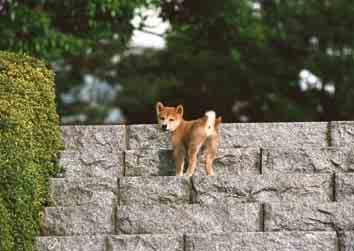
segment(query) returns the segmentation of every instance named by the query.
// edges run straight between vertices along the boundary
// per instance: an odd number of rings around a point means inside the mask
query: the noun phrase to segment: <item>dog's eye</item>
[[[170,122],[173,122],[175,120],[173,119],[169,119]]]
[[[165,118],[164,117],[160,117],[160,120],[164,120]]]

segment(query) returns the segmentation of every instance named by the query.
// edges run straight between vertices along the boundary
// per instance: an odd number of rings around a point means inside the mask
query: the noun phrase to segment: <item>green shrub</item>
[[[49,177],[56,175],[59,169],[55,163],[58,154],[62,147],[60,139],[60,130],[56,111],[54,85],[54,75],[43,62],[25,55],[21,55],[0,51],[0,251],[12,250],[19,251],[24,250],[28,251],[33,250],[34,237],[39,234],[40,216],[42,210],[46,203]]]

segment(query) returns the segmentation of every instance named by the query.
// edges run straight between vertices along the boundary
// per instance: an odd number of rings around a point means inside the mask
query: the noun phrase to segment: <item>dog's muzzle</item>
[[[163,131],[167,131],[167,125],[162,125],[162,129]]]

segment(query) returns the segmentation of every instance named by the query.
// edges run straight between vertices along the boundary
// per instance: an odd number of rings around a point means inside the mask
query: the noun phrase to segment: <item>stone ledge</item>
[[[65,177],[72,178],[86,178],[90,177],[103,178],[107,178],[118,177],[123,176],[124,172],[124,165],[123,152],[119,150],[113,149],[108,150],[102,149],[92,151],[83,149],[84,150],[68,151],[66,150],[62,152],[59,160],[59,165],[63,166],[65,173]]]
[[[329,202],[333,200],[333,187],[331,174],[318,174],[314,175],[298,174],[273,174],[269,175],[251,175],[239,177],[235,176],[193,177],[193,186],[195,193],[195,202],[203,204],[223,203],[227,201],[232,201],[240,203],[251,202],[260,202],[297,201],[308,201]]]
[[[182,235],[122,235],[112,235],[108,236],[107,247],[107,251],[151,251],[184,251],[184,241]]]
[[[331,203],[267,203],[264,208],[265,212],[264,225],[265,231],[348,231],[354,229],[354,204],[346,202],[339,203],[333,202]]]
[[[309,145],[313,145],[323,147],[329,146],[328,141],[328,122],[307,122],[301,123],[296,123],[225,123],[220,126],[221,133],[220,148],[239,147],[269,147],[273,146],[280,147],[284,147],[288,146],[289,142],[295,147],[301,147]],[[171,147],[168,133],[162,132],[157,124],[146,124],[144,125],[132,125],[128,126],[128,149],[170,149]]]
[[[112,197],[118,193],[118,184],[116,179],[105,178],[101,179],[97,178],[56,178],[50,180],[50,196],[55,206],[77,206],[85,204],[92,203],[100,201],[100,197]]]
[[[120,205],[138,205],[161,204],[188,204],[190,201],[191,184],[189,178],[177,177],[124,177],[119,179]]]
[[[175,163],[173,159],[173,155],[171,150],[141,149],[143,150],[127,150],[125,154],[125,176],[174,176],[176,172],[175,169]],[[218,150],[216,158],[213,164],[215,175],[235,175],[258,174],[260,173],[260,149],[254,148],[236,148],[224,149],[220,148]],[[198,162],[195,175],[206,175],[205,166],[205,152],[201,152],[198,157]],[[188,167],[186,163],[185,168]]]
[[[336,148],[332,147],[328,148],[312,147],[308,147],[306,148],[268,148],[262,149],[262,173],[312,173],[349,172],[354,171],[354,150],[347,148]]]
[[[38,251],[106,251],[106,236],[102,235],[84,235],[82,236],[55,236],[41,237],[37,237],[35,246]]]
[[[291,251],[332,251],[337,250],[337,237],[335,232],[275,232],[271,233],[257,232],[250,232],[248,233],[233,233],[211,234],[197,234],[187,235],[186,240],[186,251],[204,251],[227,250],[258,251],[258,250],[267,251],[282,250]]]
[[[81,235],[104,234],[109,234],[114,233],[114,209],[116,205],[116,200],[114,195],[99,197],[99,201],[85,205],[73,207],[49,207],[45,208],[43,217],[42,218],[42,227],[44,235],[56,235],[60,236],[71,235]]]
[[[116,228],[119,234],[171,234],[217,232],[232,232],[261,231],[261,204],[233,204],[204,205],[193,204],[191,205],[170,205],[130,206],[122,206],[117,209],[117,213]]]
[[[336,174],[335,191],[335,196],[337,201],[349,201],[354,202],[354,173],[345,173],[339,174],[340,173]]]
[[[349,145],[353,145],[354,141],[354,121],[333,121],[329,123],[331,124],[330,129],[331,144],[334,146],[341,146],[345,147]]]

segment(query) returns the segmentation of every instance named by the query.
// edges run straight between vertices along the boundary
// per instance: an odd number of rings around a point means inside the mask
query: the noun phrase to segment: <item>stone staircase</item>
[[[66,170],[63,177],[51,179],[51,195],[54,205],[45,209],[43,220],[43,236],[36,238],[38,251],[210,251],[242,250],[247,251],[282,251],[354,251],[354,122],[315,122],[310,123],[261,123],[223,124],[221,128],[221,144],[214,165],[215,177],[207,177],[201,161],[193,178],[173,176],[175,172],[168,137],[156,125],[106,126],[66,126],[62,128],[65,145],[60,161]]]

